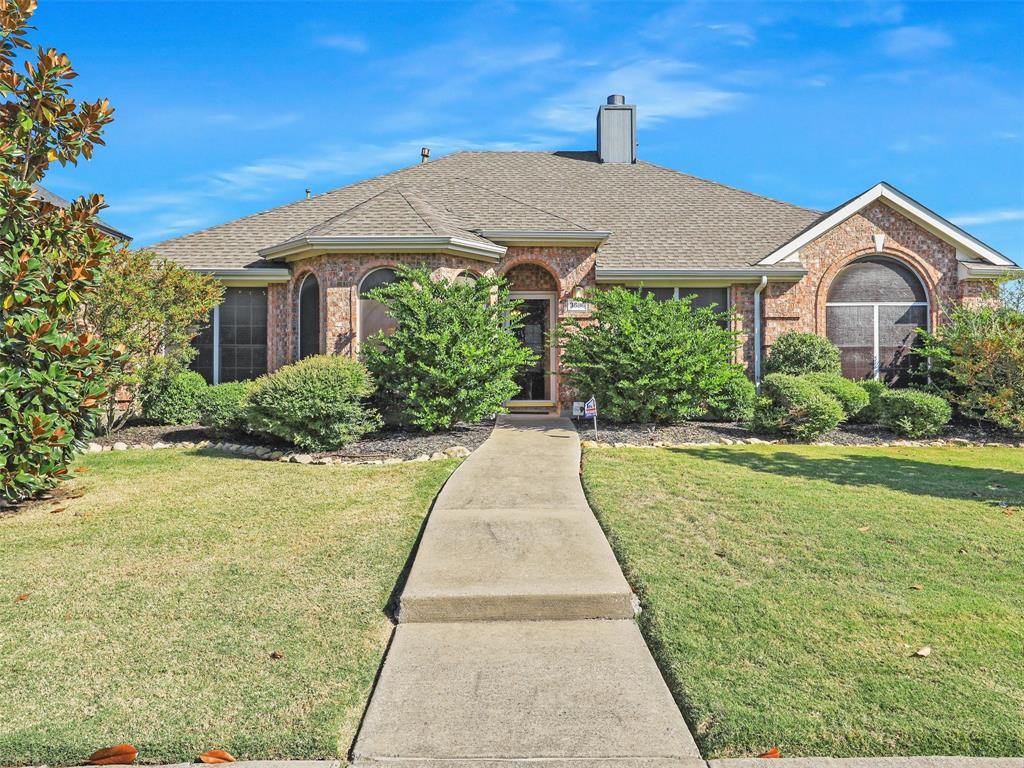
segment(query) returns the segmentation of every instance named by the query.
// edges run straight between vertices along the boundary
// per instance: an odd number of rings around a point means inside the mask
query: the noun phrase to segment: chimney
[[[597,151],[600,162],[607,163],[636,163],[636,105],[626,105],[624,95],[612,94],[607,99],[607,105],[600,105],[597,117]]]

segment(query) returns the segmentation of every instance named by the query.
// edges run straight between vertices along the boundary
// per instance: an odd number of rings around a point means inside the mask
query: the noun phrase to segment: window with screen
[[[312,274],[307,274],[300,287],[297,305],[298,323],[298,360],[320,353],[320,295],[318,279]]]
[[[691,307],[696,309],[705,308],[713,308],[716,313],[727,313],[729,309],[728,302],[728,287],[691,287],[687,286],[669,287],[642,287],[626,287],[630,291],[651,297],[656,301],[666,301],[689,297],[691,298]],[[727,316],[722,316],[719,321],[722,327],[728,327],[729,321]]]
[[[360,343],[382,331],[389,334],[396,326],[395,322],[388,314],[384,305],[378,301],[369,297],[369,292],[375,288],[397,282],[398,278],[396,271],[390,268],[381,268],[368,273],[361,282],[359,292],[359,337]]]
[[[267,292],[265,288],[227,288],[219,312],[219,360],[219,382],[238,381],[255,378],[266,373],[267,349]]]
[[[211,310],[209,320],[192,342],[192,346],[197,351],[190,364],[190,368],[200,374],[210,384],[214,383],[214,368],[213,364],[215,351],[214,342],[214,331],[215,313]]]

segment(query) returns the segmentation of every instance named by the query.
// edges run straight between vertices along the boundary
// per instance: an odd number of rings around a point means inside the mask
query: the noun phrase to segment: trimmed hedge
[[[880,414],[879,423],[900,435],[913,438],[929,437],[938,433],[952,418],[952,410],[949,404],[940,397],[916,389],[903,389],[899,390],[888,390],[880,396]]]
[[[243,401],[250,429],[287,441],[303,449],[315,451],[339,448],[380,427],[381,421],[379,414],[365,403],[375,390],[372,378],[363,365],[347,357],[335,356],[313,356],[278,370],[253,382]]]
[[[230,382],[208,387],[200,404],[200,423],[219,432],[244,430],[246,425],[246,415],[243,402],[246,394],[251,386],[251,382]]]
[[[765,363],[765,372],[769,374],[778,373],[797,376],[813,373],[841,374],[841,361],[839,348],[825,337],[812,333],[787,332],[781,335],[772,345]]]
[[[200,407],[208,386],[201,375],[193,371],[183,369],[179,361],[165,358],[157,358],[148,365],[143,375],[143,382],[141,387],[142,399],[142,411],[144,418],[159,424],[175,425],[182,424],[194,424],[200,420]]]
[[[762,380],[762,395],[758,399],[755,409],[753,424],[754,431],[790,436],[803,441],[810,441],[834,429],[844,417],[843,408],[837,400],[824,392],[816,385],[805,378],[781,374],[769,374]]]
[[[850,421],[861,424],[878,424],[881,414],[881,396],[890,389],[881,381],[873,379],[867,379],[857,383],[867,394],[869,399],[868,404]]]
[[[818,373],[804,375],[804,378],[812,382],[824,392],[838,401],[843,408],[845,415],[844,421],[851,420],[866,407],[869,405],[870,400],[868,392],[856,382],[837,375]]]
[[[719,391],[708,399],[707,408],[707,417],[719,421],[751,421],[757,397],[755,385],[741,369],[735,369],[732,375],[723,382]]]

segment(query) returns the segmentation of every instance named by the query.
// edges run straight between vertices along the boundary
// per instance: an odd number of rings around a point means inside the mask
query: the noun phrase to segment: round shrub
[[[707,416],[711,419],[721,421],[748,421],[752,419],[756,400],[756,388],[753,382],[747,377],[742,368],[737,368],[722,384],[718,392],[708,398],[707,409]]]
[[[143,376],[142,395],[142,409],[144,418],[159,424],[175,425],[180,424],[192,424],[198,422],[200,415],[200,405],[208,387],[206,382],[201,375],[193,371],[182,369],[179,362],[159,357],[149,365]]]
[[[952,408],[943,398],[918,390],[910,389],[886,390],[880,397],[880,424],[900,435],[913,438],[927,437],[937,434],[952,418]]]
[[[845,413],[844,421],[852,419],[868,405],[870,400],[868,392],[857,382],[836,375],[819,373],[807,374],[804,378],[815,384],[824,392],[839,402]]]
[[[244,398],[252,382],[230,382],[208,387],[200,404],[200,423],[218,432],[241,431],[245,428],[246,419],[243,404]]]
[[[868,379],[856,383],[867,393],[869,400],[867,405],[851,419],[854,423],[865,424],[878,424],[881,413],[881,395],[888,391],[888,387],[881,381],[873,379]]]
[[[363,365],[347,357],[333,356],[313,356],[278,370],[253,382],[243,401],[249,428],[287,441],[306,450],[329,450],[339,448],[378,428],[382,424],[378,413],[364,402],[375,392],[372,379]]]
[[[840,349],[826,338],[813,333],[788,332],[781,335],[772,345],[765,363],[765,372],[769,374],[778,373],[797,376],[812,373],[841,374]]]
[[[770,374],[762,380],[762,394],[755,407],[753,430],[761,432],[785,435],[804,441],[811,441],[835,428],[844,417],[842,406],[833,398],[808,379],[782,374]]]

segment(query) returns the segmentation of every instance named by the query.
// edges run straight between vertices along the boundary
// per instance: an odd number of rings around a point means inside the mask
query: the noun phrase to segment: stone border
[[[110,451],[145,450],[155,450],[176,448],[218,451],[256,460],[274,461],[310,465],[346,465],[367,464],[384,465],[452,459],[464,459],[472,453],[467,447],[458,445],[428,454],[422,454],[410,459],[391,457],[384,459],[368,459],[350,458],[340,459],[330,456],[318,457],[308,453],[280,450],[265,446],[242,444],[225,441],[218,442],[206,440],[195,442],[186,441],[173,443],[158,441],[154,443],[129,444],[122,441],[115,442],[111,445],[103,445],[93,442],[88,443],[83,453],[98,453]]]
[[[581,441],[582,446],[588,448],[663,448],[686,447],[705,447],[733,445],[805,445],[847,448],[933,447],[961,448],[968,447],[989,447],[1015,449],[1024,449],[1024,441],[1015,443],[987,442],[973,441],[963,438],[924,440],[911,440],[899,439],[885,442],[863,443],[840,443],[825,441],[807,443],[783,439],[767,440],[755,437],[733,439],[724,436],[715,441],[680,442],[658,441],[651,443],[633,443],[586,440]]]

